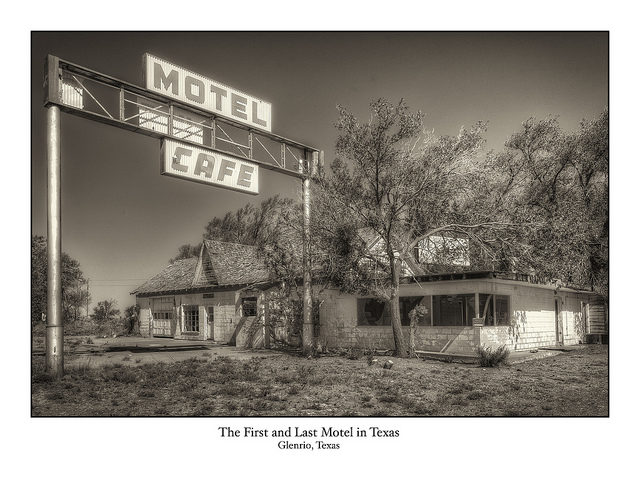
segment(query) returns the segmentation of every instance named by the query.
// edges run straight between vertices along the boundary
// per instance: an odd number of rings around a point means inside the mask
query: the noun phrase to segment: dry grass
[[[356,360],[345,357],[323,357],[315,359],[287,356],[237,360],[224,357],[200,357],[171,364],[144,364],[133,367],[126,361],[97,369],[77,368],[68,372],[61,381],[53,381],[42,371],[42,357],[34,357],[32,399],[32,415],[40,416],[353,416],[608,416],[608,346],[593,345],[584,349],[503,368],[481,368],[476,366],[411,359],[394,359],[393,369],[385,370],[377,363],[370,365],[365,356]]]

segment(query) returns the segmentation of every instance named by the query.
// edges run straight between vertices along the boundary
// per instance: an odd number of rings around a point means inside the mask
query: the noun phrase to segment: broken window
[[[401,321],[403,326],[410,326],[410,314],[414,309],[417,313],[418,325],[431,325],[431,296],[416,296],[414,297],[400,297],[400,309]]]
[[[509,296],[488,294],[479,294],[480,311],[479,313],[484,319],[484,326],[505,325],[509,325]]]
[[[361,298],[357,300],[358,318],[357,324],[360,326],[374,326],[391,325],[391,314],[388,305],[388,303],[374,298]]]
[[[475,317],[475,294],[457,294],[455,295],[439,295],[433,296],[433,324],[436,326],[471,326],[473,317]]]
[[[246,298],[242,298],[242,316],[246,317],[251,316],[257,316],[257,297],[248,297]]]
[[[373,298],[361,298],[357,300],[357,322],[358,326],[382,326],[391,325],[391,312],[388,302]],[[422,313],[418,319],[418,325],[431,325],[431,319],[430,304],[431,300],[430,296],[416,296],[414,297],[403,297],[399,298],[399,304],[401,323],[404,326],[410,326],[410,320],[409,313],[419,306],[423,306]]]

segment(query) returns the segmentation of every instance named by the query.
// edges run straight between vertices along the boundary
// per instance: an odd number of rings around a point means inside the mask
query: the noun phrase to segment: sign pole
[[[47,250],[47,312],[46,335],[46,370],[56,378],[61,378],[64,372],[63,357],[62,291],[61,278],[61,168],[60,145],[60,110],[58,106],[50,105],[47,111],[47,153],[48,183]]]
[[[312,309],[311,266],[310,243],[310,227],[311,207],[310,202],[311,198],[310,185],[311,178],[316,174],[318,158],[318,151],[305,151],[307,171],[303,181],[303,308],[302,351],[305,356],[313,353],[314,339]]]

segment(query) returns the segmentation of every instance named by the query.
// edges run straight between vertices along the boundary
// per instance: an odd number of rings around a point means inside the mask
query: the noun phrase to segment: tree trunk
[[[395,346],[397,356],[403,358],[407,357],[407,346],[403,334],[401,323],[399,304],[399,282],[400,270],[398,262],[395,257],[392,251],[390,254],[390,260],[392,280],[392,286],[389,303],[391,314],[391,320]]]

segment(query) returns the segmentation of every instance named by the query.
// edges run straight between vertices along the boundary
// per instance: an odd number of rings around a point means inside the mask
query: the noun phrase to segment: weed
[[[54,381],[55,379],[52,375],[48,373],[43,371],[39,372],[34,372],[32,377],[32,381],[34,384],[41,383],[50,383]]]
[[[466,391],[470,391],[474,388],[472,386],[466,383],[458,383],[447,391],[449,394],[458,395],[463,393]]]
[[[395,403],[398,399],[398,394],[395,392],[391,392],[393,393],[389,393],[383,394],[377,399],[381,402],[391,403]]]
[[[290,395],[295,395],[299,394],[300,390],[296,385],[291,385],[287,391],[287,393]]]
[[[353,360],[357,360],[361,358],[362,358],[363,354],[362,350],[358,348],[349,348],[346,353],[346,354],[347,359]]]
[[[499,367],[500,365],[507,364],[507,360],[509,356],[509,350],[503,345],[494,350],[490,347],[481,347],[477,348],[477,358],[478,364],[482,367]]]
[[[486,395],[485,393],[478,391],[473,391],[468,394],[467,394],[466,398],[470,400],[477,400],[485,397]]]
[[[112,381],[127,384],[133,383],[137,382],[138,378],[135,372],[130,368],[118,368],[119,364],[115,364],[110,368],[106,368],[103,372],[103,379],[106,381]]]
[[[58,401],[64,399],[64,394],[60,391],[53,391],[46,394],[45,393],[45,398],[49,400],[56,401]]]
[[[213,407],[211,405],[207,404],[201,404],[194,410],[193,415],[196,416],[206,416],[210,415],[213,411]]]

